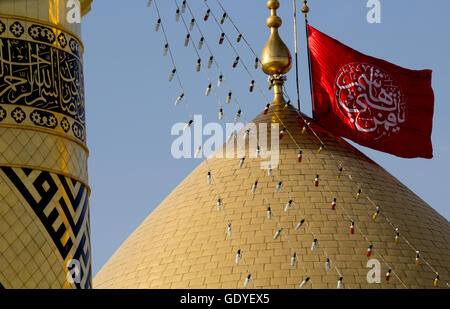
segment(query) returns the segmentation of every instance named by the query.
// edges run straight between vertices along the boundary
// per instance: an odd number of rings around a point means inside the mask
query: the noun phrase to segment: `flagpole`
[[[309,7],[307,5],[307,1],[305,0],[303,2],[302,13],[304,13],[305,19],[305,29],[306,37],[307,51],[308,67],[309,71],[310,91],[312,110],[312,119],[314,119],[314,107],[313,88],[312,77],[311,60],[309,44],[309,37],[308,22],[307,15],[309,11]]]
[[[296,74],[296,78],[297,98],[297,103],[298,109],[300,112],[300,102],[299,87],[299,83],[298,64],[298,50],[297,31],[297,25],[296,6],[296,0],[293,0],[294,14],[294,32],[295,52],[295,58]]]

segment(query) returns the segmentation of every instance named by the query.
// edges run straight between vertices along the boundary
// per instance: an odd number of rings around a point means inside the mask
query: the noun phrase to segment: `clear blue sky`
[[[94,0],[91,13],[84,19],[83,29],[88,145],[90,150],[89,173],[92,193],[90,202],[93,264],[94,275],[121,244],[151,212],[201,161],[197,159],[174,159],[169,151],[175,137],[169,133],[173,124],[186,121],[188,117],[184,106],[174,107],[173,103],[180,92],[176,83],[168,83],[167,79],[172,67],[168,57],[163,57],[163,33],[154,31],[157,16],[153,4],[150,9],[146,7],[147,1]],[[448,124],[450,113],[450,18],[450,0],[423,1],[415,0],[382,0],[382,24],[369,24],[366,20],[366,0],[325,1],[311,0],[309,4],[311,11],[309,18],[311,25],[362,52],[411,69],[432,69],[435,106],[433,133],[434,158],[430,160],[420,159],[402,159],[386,154],[357,146],[362,151],[405,184],[446,218],[450,218],[448,189],[450,182],[450,131]],[[196,57],[192,48],[183,48],[185,32],[182,22],[175,23],[175,5],[173,0],[158,0],[165,21],[169,38],[193,113],[203,115],[203,122],[217,121],[218,104],[213,95],[205,97],[204,92],[208,83],[203,74],[194,72]],[[218,45],[220,31],[212,19],[199,23],[243,108],[243,112],[250,120],[263,110],[266,103],[259,93],[248,94],[250,79],[242,66],[232,71],[231,66],[235,56],[227,44]],[[264,0],[222,0],[223,4],[258,54],[266,42],[269,31],[265,25],[265,20],[269,14]],[[305,40],[302,16],[299,16],[301,110],[310,116],[311,108],[306,67]],[[279,15],[284,19],[280,32],[282,37],[293,52],[292,1],[282,0]],[[206,10],[202,0],[189,0],[198,20],[202,19]],[[252,67],[254,57],[241,42],[239,49],[242,59]],[[290,97],[295,97],[295,77],[293,69],[288,75],[288,89]],[[266,76],[260,71],[253,71],[259,84],[266,90]],[[233,38],[238,35],[227,20],[224,25],[227,33]],[[231,119],[237,111],[234,104],[225,107],[225,112]],[[222,13],[214,0],[208,0],[214,12],[221,17]],[[210,73],[213,79],[217,79],[217,72],[211,68]],[[192,36],[197,43],[200,36],[195,30]],[[220,95],[224,101],[227,93],[221,88]],[[204,48],[203,55],[205,63],[207,59]]]

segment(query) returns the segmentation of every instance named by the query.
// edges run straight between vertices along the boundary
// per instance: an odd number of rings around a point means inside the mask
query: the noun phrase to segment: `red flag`
[[[314,116],[317,122],[330,131],[337,135],[348,138],[361,145],[392,154],[400,157],[409,158],[418,157],[429,158],[433,157],[431,138],[433,113],[434,109],[434,96],[431,84],[431,70],[425,70],[419,71],[406,69],[379,59],[365,55],[320,32],[308,25],[313,87]]]

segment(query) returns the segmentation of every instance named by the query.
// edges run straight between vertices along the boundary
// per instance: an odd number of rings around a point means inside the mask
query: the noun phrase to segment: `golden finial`
[[[289,50],[278,34],[278,29],[282,24],[281,18],[276,15],[276,10],[279,8],[280,4],[278,0],[267,0],[267,8],[271,10],[271,16],[267,18],[266,25],[271,28],[271,34],[262,52],[261,57],[262,71],[271,77],[271,85],[274,89],[274,99],[273,103],[283,103],[284,101],[282,93],[282,88],[285,78],[283,75],[287,73],[291,69],[292,63],[291,55]]]
[[[305,20],[307,20],[307,15],[309,11],[309,7],[307,5],[307,1],[305,0],[303,2],[303,6],[301,10],[302,12],[302,14],[303,12],[305,16]]]

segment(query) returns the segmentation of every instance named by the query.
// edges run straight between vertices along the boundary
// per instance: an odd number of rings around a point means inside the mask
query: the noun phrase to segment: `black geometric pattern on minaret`
[[[52,239],[64,262],[70,253],[74,259],[80,261],[81,267],[80,271],[81,283],[75,283],[78,289],[82,287],[87,288],[91,288],[91,280],[90,237],[88,194],[86,187],[75,180],[61,175],[52,174],[48,172],[29,169],[25,168],[19,169],[14,169],[10,167],[0,167],[4,173],[14,185],[38,217]],[[39,196],[38,200],[35,199],[30,191],[33,188],[27,188],[26,183],[32,183],[32,186]],[[59,218],[61,218],[59,227],[55,230],[52,225]],[[66,234],[69,236],[64,244],[62,238]],[[67,221],[70,226],[65,226]],[[79,245],[74,248],[74,243]],[[18,173],[21,169],[23,173]],[[29,181],[25,181],[25,177]]]

